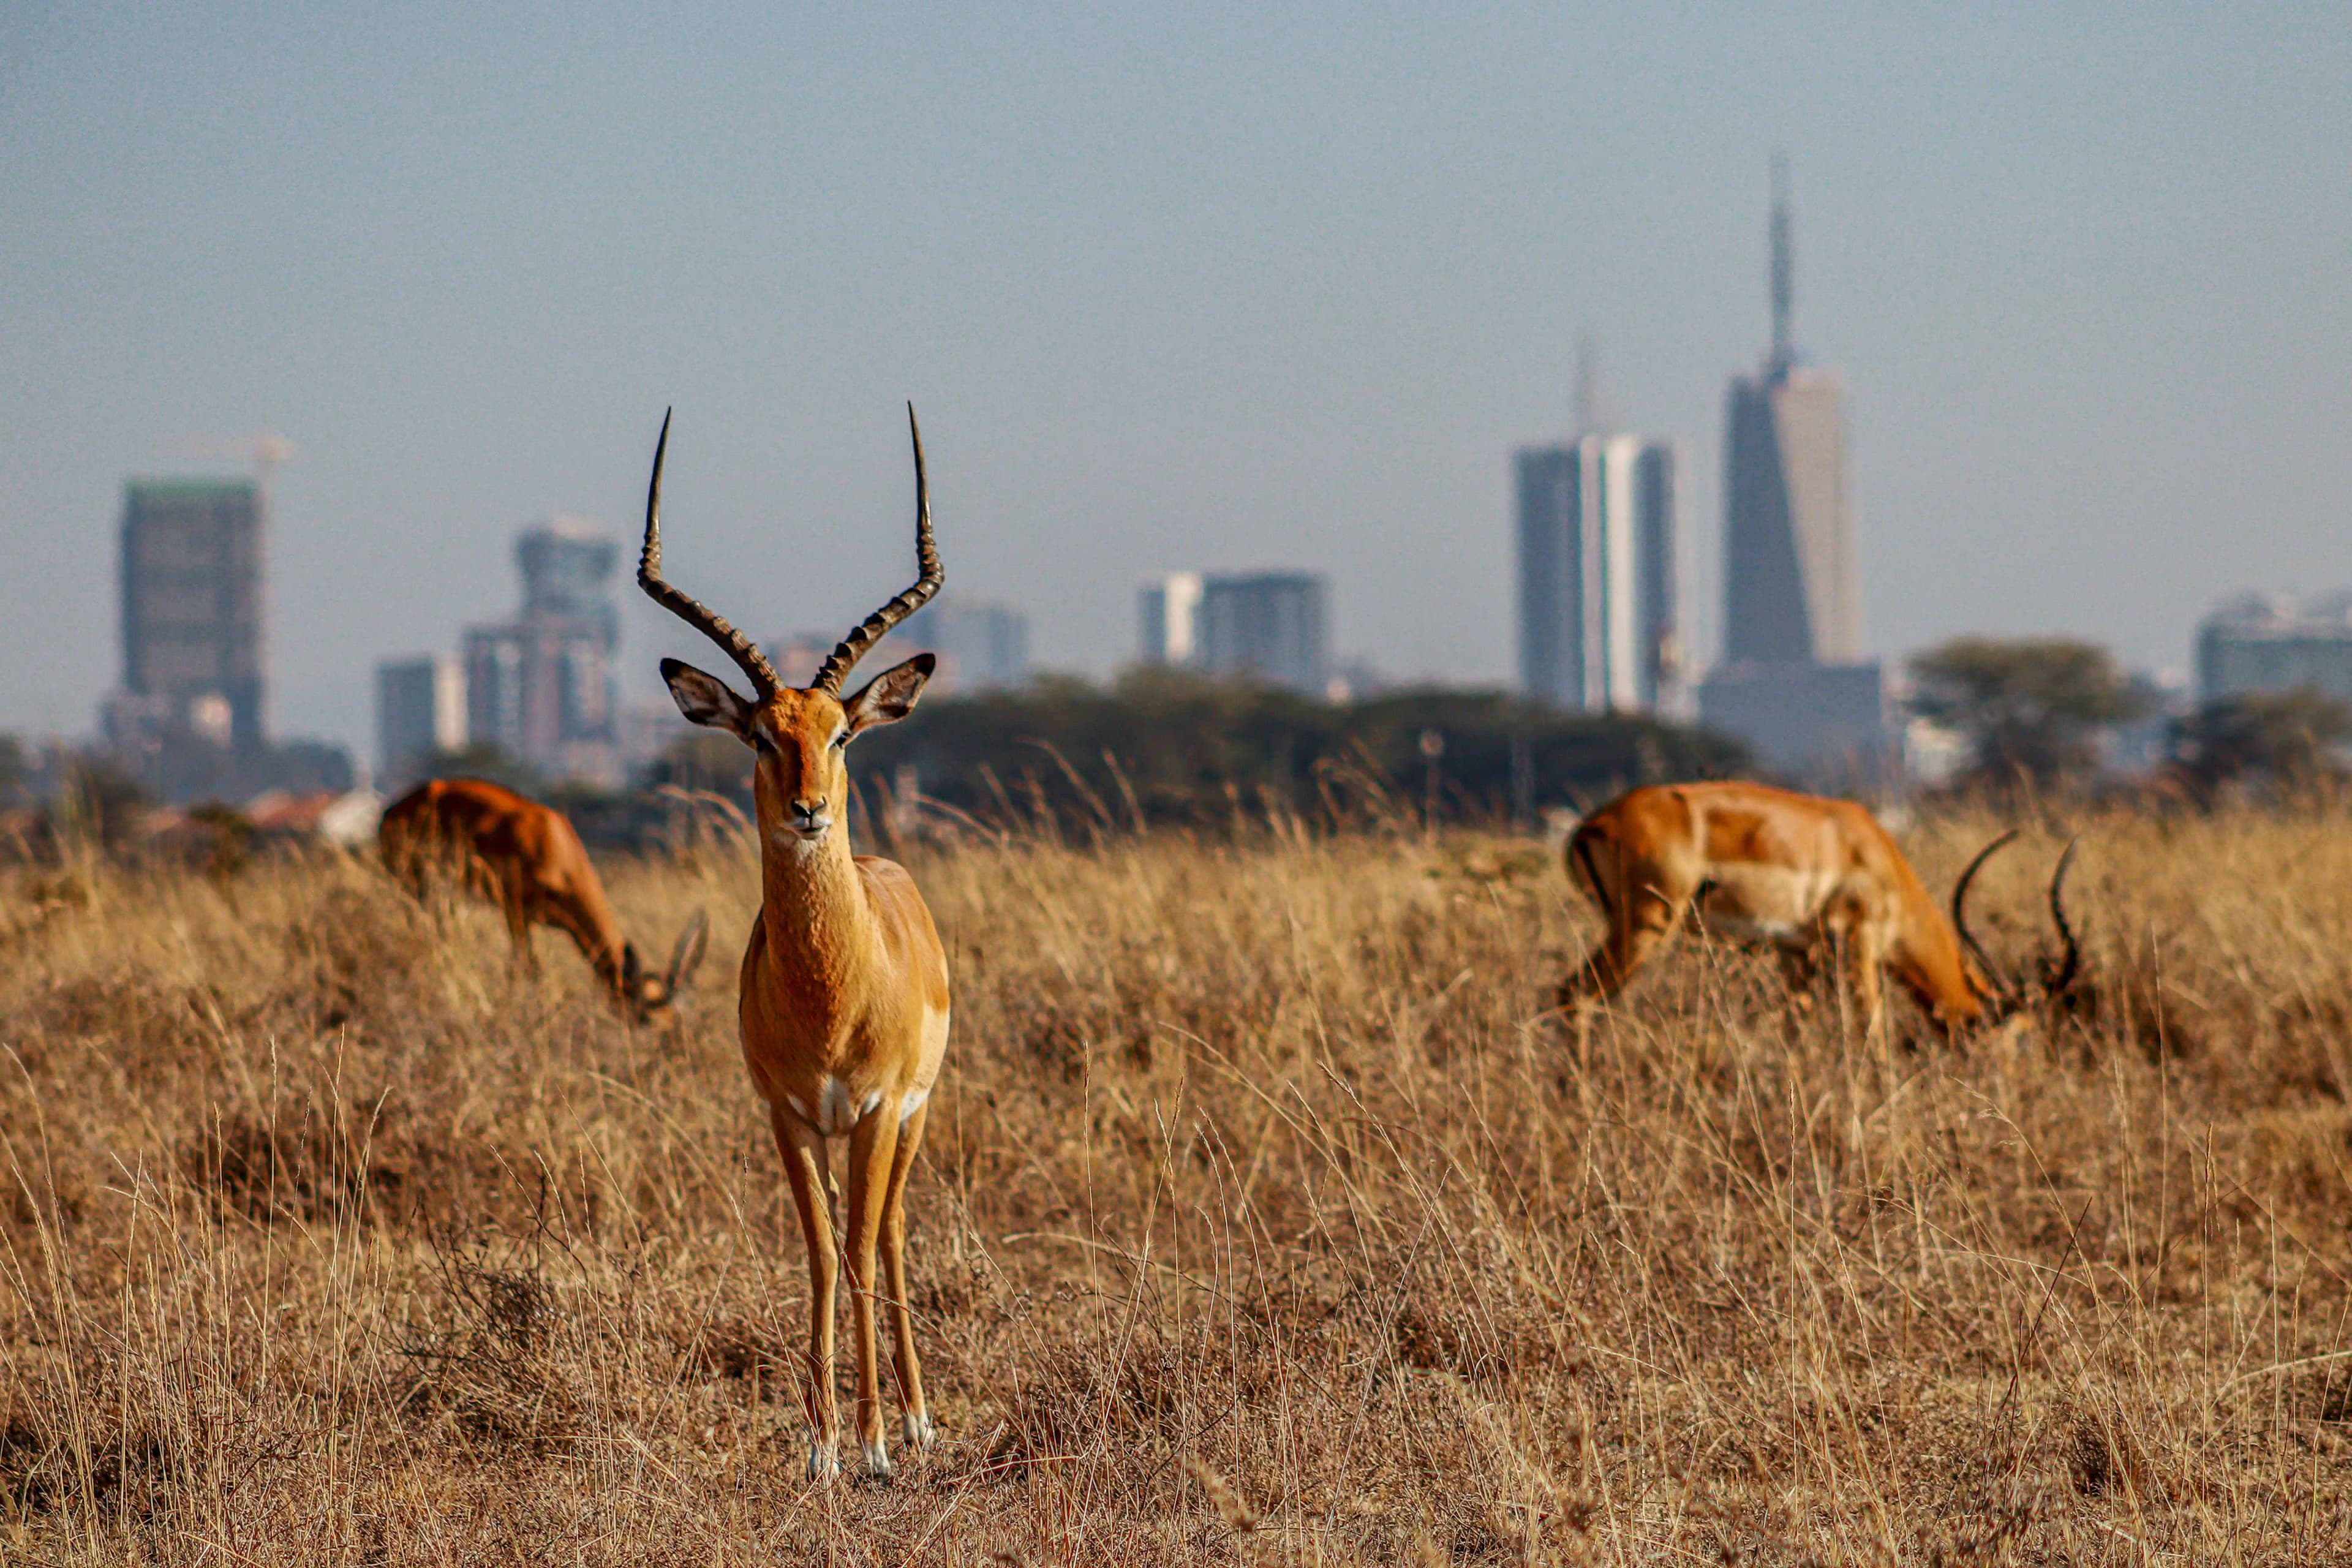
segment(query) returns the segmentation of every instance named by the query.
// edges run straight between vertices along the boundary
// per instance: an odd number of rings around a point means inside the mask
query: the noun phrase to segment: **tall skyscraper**
[[[1146,664],[1192,668],[1222,679],[1245,678],[1323,698],[1332,689],[1325,578],[1307,573],[1268,573],[1207,575],[1190,571],[1167,573],[1147,579],[1139,595],[1140,660]]]
[[[1198,657],[1198,618],[1204,580],[1199,572],[1181,571],[1161,574],[1146,580],[1139,594],[1139,657],[1144,664],[1185,667],[1195,663]]]
[[[124,692],[131,700],[112,705],[110,721],[156,731],[194,732],[244,752],[265,744],[264,513],[260,488],[252,480],[132,481],[127,488],[119,552]]]
[[[458,660],[445,654],[380,662],[376,670],[379,768],[383,785],[389,789],[408,782],[420,761],[441,752],[457,750],[466,742],[467,717],[464,670]]]
[[[1863,658],[1861,600],[1854,521],[1848,490],[1842,378],[1834,372],[1806,366],[1791,342],[1794,260],[1783,163],[1776,158],[1771,226],[1772,349],[1759,374],[1732,380],[1727,406],[1725,662],[1732,664],[1851,663]]]
[[[524,583],[523,606],[514,622],[467,628],[464,654],[468,738],[490,743],[549,775],[618,783],[619,768],[612,657],[618,640],[618,616],[605,585],[617,554],[613,540],[590,523],[559,517],[524,531],[515,551]]]
[[[1679,583],[1676,566],[1679,518],[1675,448],[1667,442],[1624,435],[1587,435],[1569,443],[1517,453],[1519,664],[1522,690],[1561,708],[1595,711],[1675,711],[1680,697]]]
[[[1198,665],[1213,676],[1250,678],[1320,698],[1329,680],[1325,580],[1318,575],[1291,572],[1211,576],[1203,584],[1198,616]]]
[[[1699,691],[1702,720],[1747,740],[1769,766],[1793,773],[1857,779],[1874,774],[1885,748],[1882,679],[1878,664],[1864,660],[1856,531],[1848,487],[1842,380],[1834,372],[1808,366],[1792,341],[1793,247],[1784,161],[1775,156],[1770,225],[1771,350],[1757,375],[1734,377],[1727,399],[1725,494],[1725,639],[1722,662]]]

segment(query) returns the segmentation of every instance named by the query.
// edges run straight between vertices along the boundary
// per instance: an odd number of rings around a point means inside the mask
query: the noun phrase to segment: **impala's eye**
[[[838,750],[844,748],[849,736],[849,732],[845,730],[836,735],[831,743],[832,749]]]

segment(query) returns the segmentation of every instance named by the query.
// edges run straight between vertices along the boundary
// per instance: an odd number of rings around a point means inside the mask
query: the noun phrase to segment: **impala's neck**
[[[600,887],[593,886],[563,900],[554,911],[555,922],[574,941],[602,982],[617,995],[622,992],[626,941]]]
[[[1922,1002],[1932,1008],[1948,1027],[1976,1022],[1982,1011],[1982,1004],[1969,978],[1967,962],[1954,930],[1923,887],[1914,878],[1903,892],[1906,914],[1903,937],[1895,954],[1904,978]]]
[[[784,973],[846,980],[863,973],[872,961],[874,940],[871,909],[854,861],[845,828],[837,826],[814,843],[800,842],[780,828],[762,835],[762,912],[766,943]]]

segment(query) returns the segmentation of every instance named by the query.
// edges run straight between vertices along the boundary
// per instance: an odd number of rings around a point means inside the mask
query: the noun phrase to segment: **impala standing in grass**
[[[1712,932],[1775,947],[1801,983],[1825,954],[1841,960],[1841,977],[1872,1039],[1884,1039],[1883,968],[1948,1032],[1961,1031],[2005,1017],[2032,994],[2063,994],[2076,973],[2080,952],[2062,903],[2063,882],[2074,850],[2071,843],[2059,862],[2047,894],[2063,951],[2030,988],[2003,978],[1965,924],[1966,892],[1979,867],[2016,834],[2004,832],[1978,853],[1957,882],[1948,921],[1885,828],[1859,804],[1739,781],[1637,788],[1593,812],[1570,837],[1566,851],[1568,875],[1596,904],[1608,928],[1601,945],[1558,987],[1557,1005],[1572,1017],[1580,1050],[1593,1007],[1617,995],[1690,911]]]
[[[661,672],[682,712],[692,722],[730,731],[751,749],[763,895],[740,971],[740,1039],[753,1084],[766,1103],[804,1236],[813,1285],[805,1407],[814,1431],[808,1467],[813,1479],[836,1475],[838,1424],[833,1373],[837,1266],[846,1254],[856,1363],[856,1423],[867,1475],[887,1479],[876,1344],[877,1300],[890,1310],[904,1442],[920,1447],[933,1442],[908,1312],[904,1260],[904,1190],[950,1035],[950,986],[945,954],[929,913],[908,872],[888,859],[852,855],[847,839],[845,747],[857,733],[908,715],[936,665],[928,652],[888,669],[845,700],[841,682],[872,645],[936,593],[944,579],[932,535],[922,449],[909,406],[917,494],[918,581],[861,624],[826,658],[808,688],[788,688],[751,638],[660,576],[659,492],[669,419],[655,453],[638,582],[651,596],[717,642],[752,683],[749,701],[712,675],[667,658]],[[827,1139],[849,1140],[846,1237],[835,1237]]]
[[[385,808],[378,837],[386,867],[423,899],[432,871],[446,868],[502,908],[519,960],[536,971],[529,928],[544,924],[572,938],[618,1005],[636,1023],[667,1022],[686,977],[698,965],[707,940],[707,921],[698,910],[680,934],[665,972],[646,969],[635,946],[625,939],[593,865],[570,821],[561,813],[484,780],[429,780]]]

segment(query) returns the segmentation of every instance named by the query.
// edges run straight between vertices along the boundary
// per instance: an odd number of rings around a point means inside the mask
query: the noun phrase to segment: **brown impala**
[[[763,894],[740,970],[740,1028],[748,1070],[767,1108],[803,1232],[813,1285],[805,1406],[813,1429],[808,1471],[814,1479],[838,1474],[834,1359],[837,1258],[827,1139],[848,1139],[847,1262],[856,1362],[856,1425],[868,1476],[887,1478],[875,1334],[877,1298],[890,1310],[904,1442],[924,1447],[933,1442],[908,1312],[904,1262],[904,1186],[924,1131],[927,1102],[941,1068],[950,1026],[950,978],[943,949],[926,905],[905,869],[884,858],[852,855],[847,839],[845,746],[860,732],[909,713],[936,665],[928,652],[890,668],[845,699],[842,680],[879,638],[938,592],[944,577],[933,541],[922,452],[910,405],[916,484],[918,581],[849,633],[803,689],[788,688],[750,637],[660,577],[659,493],[668,418],[655,454],[638,581],[650,595],[715,641],[749,678],[754,695],[748,701],[714,677],[671,658],[660,665],[670,692],[689,721],[731,732],[751,749]],[[877,1247],[885,1279],[876,1291]]]
[[[684,979],[698,965],[707,938],[707,920],[698,910],[680,934],[665,972],[648,971],[634,944],[625,940],[587,854],[566,816],[487,781],[429,780],[384,810],[378,838],[387,868],[423,898],[429,872],[446,864],[473,889],[501,905],[519,959],[535,971],[529,927],[542,923],[572,937],[617,1004],[637,1023],[666,1021]]]
[[[1573,1016],[1580,1046],[1594,1005],[1615,996],[1694,906],[1701,925],[1713,932],[1775,947],[1801,983],[1826,952],[1843,953],[1843,977],[1874,1040],[1882,1037],[1885,1013],[1879,971],[1884,967],[1949,1033],[1996,1020],[2021,1005],[2031,993],[2062,994],[2075,975],[2080,952],[2063,908],[2061,889],[2074,846],[2061,857],[2047,894],[2063,951],[2029,989],[2003,978],[1965,925],[1966,890],[1980,865],[2016,834],[2006,832],[1983,847],[1959,876],[1948,921],[1885,830],[1859,805],[1738,781],[1640,788],[1593,812],[1570,838],[1566,853],[1569,876],[1592,899],[1609,927],[1601,945],[1558,988],[1557,1005]]]

